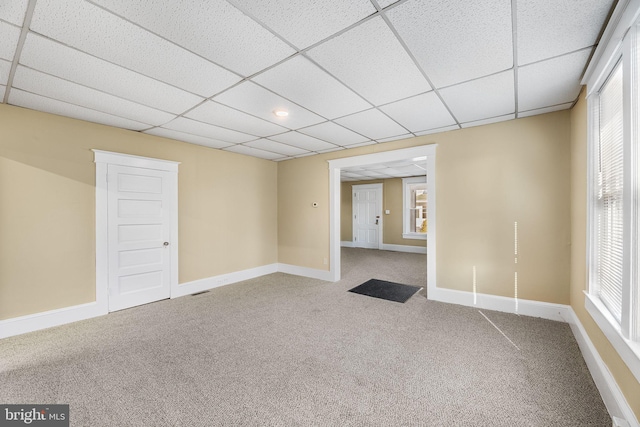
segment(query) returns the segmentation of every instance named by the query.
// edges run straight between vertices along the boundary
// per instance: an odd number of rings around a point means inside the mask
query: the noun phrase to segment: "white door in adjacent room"
[[[108,277],[109,311],[119,310],[163,299],[169,298],[171,293],[171,245],[178,243],[172,241],[171,213],[173,209],[173,181],[177,177],[175,173],[159,170],[109,164],[107,178],[108,202]]]
[[[363,185],[352,185],[353,240],[353,247],[365,248],[380,249],[382,245],[382,184],[367,184]]]

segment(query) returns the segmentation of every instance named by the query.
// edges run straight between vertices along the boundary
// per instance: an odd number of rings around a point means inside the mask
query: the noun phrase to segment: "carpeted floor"
[[[216,289],[204,294],[149,304],[94,319],[0,341],[0,403],[70,403],[71,425],[82,426],[573,426],[606,426],[612,424],[567,324],[428,301],[421,290],[403,305],[346,291],[372,277],[423,287],[426,281],[425,255],[343,248],[341,282],[329,283],[279,273]]]

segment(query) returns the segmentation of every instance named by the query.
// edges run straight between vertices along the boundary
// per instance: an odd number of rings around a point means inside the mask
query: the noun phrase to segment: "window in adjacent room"
[[[426,239],[427,233],[427,187],[425,175],[419,177],[403,178],[403,237],[410,239]]]

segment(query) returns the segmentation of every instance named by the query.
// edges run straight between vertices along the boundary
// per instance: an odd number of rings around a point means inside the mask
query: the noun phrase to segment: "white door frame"
[[[375,248],[379,250],[383,248],[383,217],[382,213],[383,207],[383,183],[377,183],[375,184],[366,184],[352,185],[352,193],[357,190],[374,189],[376,190],[378,198],[377,202],[379,206],[377,207],[379,208],[377,214],[379,222],[378,223],[379,227],[377,233],[377,248]],[[354,202],[352,197],[352,242],[353,240],[353,234],[355,231],[355,221],[353,217],[354,213],[354,209],[353,204]]]
[[[108,190],[107,186],[108,166],[110,164],[165,171],[175,173],[175,179],[169,180],[169,193],[172,200],[170,214],[171,243],[169,247],[171,260],[170,289],[171,296],[177,295],[178,283],[178,202],[177,174],[179,162],[98,150],[93,149],[96,166],[96,295],[96,302],[101,314],[105,314],[109,312],[108,301],[108,279],[109,275],[108,264],[109,255],[108,250]]]
[[[341,185],[340,176],[341,168],[370,165],[393,161],[398,161],[426,156],[427,198],[427,219],[429,224],[427,242],[427,296],[431,299],[437,294],[436,277],[436,186],[435,160],[437,143],[404,149],[381,152],[365,155],[329,160],[330,212],[330,280],[335,282],[341,279],[340,256],[340,197]]]

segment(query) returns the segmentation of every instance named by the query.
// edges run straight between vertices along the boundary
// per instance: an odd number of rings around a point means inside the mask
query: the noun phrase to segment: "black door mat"
[[[375,279],[371,279],[366,282],[349,290],[351,292],[372,297],[383,299],[396,302],[404,303],[412,296],[422,288],[418,287],[391,282]]]

